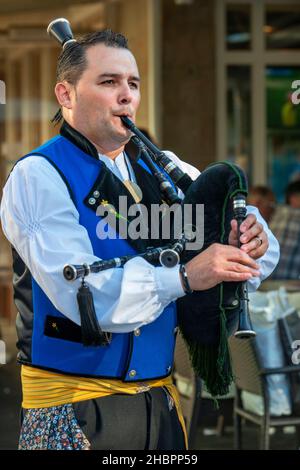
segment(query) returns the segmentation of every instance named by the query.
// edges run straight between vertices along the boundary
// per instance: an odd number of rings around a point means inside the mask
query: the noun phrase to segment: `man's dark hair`
[[[296,180],[296,181],[289,183],[286,189],[285,194],[286,200],[286,204],[290,205],[290,197],[295,194],[300,194],[300,180]]]
[[[273,198],[275,201],[275,196],[273,192],[269,187],[261,185],[257,185],[249,188],[249,195],[256,195],[260,196],[264,198],[268,198],[266,197]]]
[[[119,33],[115,33],[110,29],[106,29],[106,30],[90,33],[80,37],[74,42],[70,42],[62,51],[58,59],[56,74],[56,83],[65,80],[74,85],[77,83],[87,66],[86,52],[88,48],[98,44],[103,44],[108,47],[128,49],[128,42],[125,36]],[[61,108],[59,110],[51,121],[57,123],[62,119]]]
[[[58,82],[65,80],[75,85],[80,78],[87,65],[86,55],[86,51],[88,48],[101,43],[108,47],[121,48],[128,49],[128,43],[126,38],[120,33],[116,33],[109,29],[107,29],[102,31],[90,33],[78,38],[75,42],[69,43],[62,51],[58,59],[57,67],[56,80]]]

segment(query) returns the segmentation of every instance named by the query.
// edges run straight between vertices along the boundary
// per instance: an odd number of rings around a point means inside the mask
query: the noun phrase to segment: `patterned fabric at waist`
[[[22,365],[21,374],[23,397],[22,407],[26,409],[47,408],[106,396],[119,393],[130,394],[141,393],[148,390],[153,387],[165,387],[171,395],[174,401],[177,411],[179,419],[185,435],[186,445],[187,443],[187,438],[184,420],[181,410],[178,391],[172,381],[172,377],[170,376],[163,379],[132,383],[125,383],[119,380],[111,380],[70,376]]]

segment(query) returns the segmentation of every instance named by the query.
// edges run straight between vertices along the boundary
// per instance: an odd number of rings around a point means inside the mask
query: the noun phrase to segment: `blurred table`
[[[287,292],[300,292],[300,280],[265,280],[267,281],[263,281],[259,288],[260,291],[267,291],[276,290],[280,288],[280,287],[284,287],[285,288]]]
[[[267,280],[263,281],[259,289],[260,292],[274,291],[279,289],[280,287],[284,287],[286,291],[288,300],[290,306],[297,310],[300,317],[300,280]]]

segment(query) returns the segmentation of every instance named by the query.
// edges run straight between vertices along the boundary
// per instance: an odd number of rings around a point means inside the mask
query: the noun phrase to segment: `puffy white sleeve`
[[[69,282],[63,278],[63,268],[65,264],[73,264],[92,263],[99,260],[94,254],[87,231],[79,222],[79,214],[70,197],[66,186],[58,173],[47,160],[41,157],[31,156],[17,163],[4,188],[0,214],[4,233],[29,269],[33,277],[57,309],[74,322],[81,324],[76,295],[81,281]],[[87,276],[86,281],[93,294],[97,317],[103,330],[113,332],[128,332],[154,321],[169,303],[184,295],[180,279],[178,267],[172,268],[154,267],[139,256],[125,264],[124,268],[116,268]]]

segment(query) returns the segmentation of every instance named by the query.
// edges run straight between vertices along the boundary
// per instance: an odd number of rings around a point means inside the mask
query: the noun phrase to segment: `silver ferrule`
[[[170,162],[166,165],[164,169],[165,169],[165,170],[168,174],[173,170],[175,170],[173,169],[177,167],[175,165],[172,161]]]
[[[88,263],[84,263],[83,266],[85,270],[85,276],[89,275],[91,271],[90,265]]]
[[[76,42],[76,40],[74,39],[68,39],[63,45],[63,49],[65,49],[66,45],[72,42]]]
[[[233,202],[233,208],[235,209],[240,208],[244,208],[246,207],[246,203],[245,199],[241,199],[243,198],[239,199],[235,199]]]

